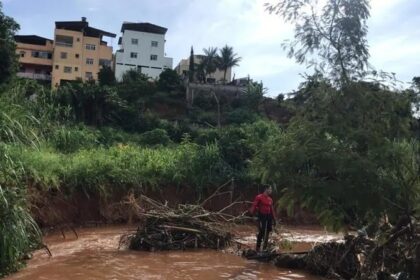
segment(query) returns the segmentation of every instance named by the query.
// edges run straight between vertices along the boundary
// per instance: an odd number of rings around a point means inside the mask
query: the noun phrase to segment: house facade
[[[190,58],[188,57],[189,58],[181,59],[181,60],[175,68],[175,70],[179,75],[184,76],[188,76],[189,66],[190,62]],[[212,82],[219,83],[223,82],[224,76],[224,71],[222,71],[218,69],[213,73],[209,74],[208,74],[206,78],[207,80]],[[205,57],[204,55],[194,55],[194,64],[200,64]],[[230,82],[232,78],[232,69],[231,67],[227,69],[226,76],[226,82]]]
[[[23,78],[28,78],[47,82],[51,82],[51,76],[53,61],[52,59],[53,55],[53,40],[34,35],[17,35],[14,37],[16,44],[16,52],[19,58],[19,69],[16,75]]]
[[[123,23],[121,29],[122,35],[119,39],[118,44],[120,48],[115,55],[115,73],[116,79],[120,81],[124,73],[129,70],[134,69],[138,70],[142,73],[154,79],[157,79],[162,71],[167,68],[173,69],[172,68],[173,59],[165,56],[165,35],[168,29],[149,23]]]
[[[84,16],[81,21],[63,21],[55,23],[53,60],[52,75],[52,86],[57,87],[64,82],[71,81],[84,81],[97,80],[100,69],[104,66],[112,66],[113,53],[112,46],[108,46],[103,40],[103,36],[115,38],[115,34],[91,27]]]

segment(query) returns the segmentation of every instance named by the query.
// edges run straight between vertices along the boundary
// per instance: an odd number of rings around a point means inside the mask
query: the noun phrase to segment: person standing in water
[[[271,197],[272,191],[272,187],[267,185],[264,189],[264,192],[256,196],[250,210],[251,215],[254,215],[257,211],[258,223],[258,231],[256,247],[256,251],[259,252],[261,248],[261,244],[264,239],[263,250],[267,250],[269,235],[273,228],[276,224],[276,217],[273,205],[273,201]]]

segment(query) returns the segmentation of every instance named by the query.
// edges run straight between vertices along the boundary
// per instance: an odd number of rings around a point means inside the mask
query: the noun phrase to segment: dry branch
[[[235,205],[248,203],[250,202],[235,201],[218,211],[213,212],[205,209],[204,206],[210,199],[231,192],[222,190],[227,186],[230,181],[217,188],[215,192],[202,202],[198,204],[180,204],[173,208],[163,204],[148,197],[142,195],[139,200],[142,204],[138,213],[135,213],[141,218],[141,222],[136,232],[127,234],[122,237],[120,241],[120,246],[124,245],[132,249],[141,250],[165,250],[195,248],[212,248],[216,249],[227,246],[232,238],[228,224],[246,219],[245,212],[238,216],[231,215],[224,212]]]

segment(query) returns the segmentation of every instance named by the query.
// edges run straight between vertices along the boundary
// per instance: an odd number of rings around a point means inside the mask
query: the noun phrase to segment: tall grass
[[[37,247],[40,241],[41,235],[37,225],[27,210],[25,196],[22,189],[4,187],[0,186],[0,242],[0,277],[8,273],[16,271],[22,264],[21,262],[24,254]]]
[[[196,187],[197,191],[202,191],[201,186],[214,186],[230,177],[230,170],[222,159],[218,148],[215,144],[204,146],[191,143],[184,143],[176,146],[155,148],[121,144],[108,148],[100,147],[89,149],[83,149],[71,154],[62,154],[51,148],[45,147],[38,149],[18,146],[10,147],[13,152],[13,158],[16,162],[20,162],[25,170],[25,175],[27,179],[46,190],[53,188],[65,188],[70,191],[81,190],[88,193],[95,191],[105,194],[127,188],[142,190],[149,188],[155,189],[169,185]]]
[[[34,248],[39,244],[41,235],[38,227],[31,216],[27,208],[26,193],[25,188],[21,185],[22,180],[23,170],[9,155],[9,150],[3,143],[0,146],[0,239],[0,277],[8,273],[16,271],[22,265],[21,261],[24,254]]]
[[[20,102],[21,98],[16,89],[3,94],[0,98],[0,277],[17,270],[22,264],[21,260],[24,254],[37,246],[40,241],[41,234],[38,227],[31,216],[28,209],[27,203],[26,190],[23,184],[24,171],[21,164],[13,159],[13,151],[9,147],[17,145],[31,147],[31,149],[37,149],[42,138],[40,129],[41,125],[40,121],[29,112],[25,106]]]

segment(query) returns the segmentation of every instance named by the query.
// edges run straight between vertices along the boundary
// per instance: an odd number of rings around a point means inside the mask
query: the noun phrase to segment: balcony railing
[[[28,73],[24,72],[18,72],[17,75],[19,77],[32,79],[39,80],[51,80],[51,75],[45,74]]]

